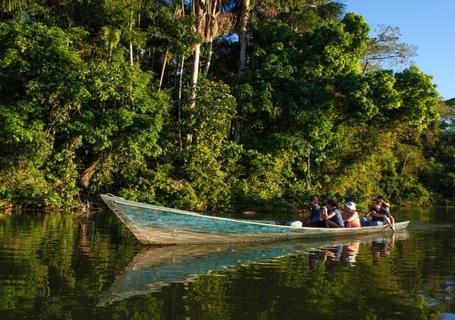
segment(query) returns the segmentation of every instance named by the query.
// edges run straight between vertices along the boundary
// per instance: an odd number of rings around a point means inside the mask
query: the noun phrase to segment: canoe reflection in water
[[[327,266],[339,264],[350,266],[354,266],[360,250],[361,243],[366,243],[370,247],[374,265],[382,259],[390,255],[393,246],[397,237],[395,233],[389,236],[381,238],[376,238],[372,240],[358,240],[351,243],[325,247],[322,247],[316,250],[309,250],[309,264],[310,268],[315,268],[318,264],[322,263]],[[408,235],[406,234],[400,234],[398,239],[402,239]]]
[[[315,268],[318,264],[322,263],[326,265],[331,265],[341,263],[351,266],[355,264],[357,255],[358,255],[360,248],[360,241],[352,243],[325,248],[319,248],[318,250],[309,252],[309,262],[310,268]]]
[[[391,251],[392,250],[395,243],[395,238],[392,234],[392,236],[380,240],[378,239],[371,242],[371,249],[373,257],[373,263],[377,263],[384,258],[390,255]]]
[[[203,275],[213,271],[219,271],[241,265],[247,265],[266,262],[268,260],[296,254],[307,254],[310,268],[321,263],[327,266],[333,264],[342,263],[350,266],[355,264],[361,243],[369,244],[372,249],[374,261],[389,254],[393,241],[390,237],[366,235],[347,242],[343,240],[327,240],[275,242],[257,245],[239,244],[210,245],[204,246],[199,245],[152,248],[145,248],[135,256],[100,300],[97,306],[102,306],[134,296],[155,292],[172,283],[190,281],[199,275]],[[407,233],[403,232],[391,237],[407,238]]]

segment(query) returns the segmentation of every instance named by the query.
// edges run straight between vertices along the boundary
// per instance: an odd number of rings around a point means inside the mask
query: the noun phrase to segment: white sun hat
[[[345,207],[355,211],[356,209],[356,205],[355,203],[351,201],[347,201],[345,204]]]

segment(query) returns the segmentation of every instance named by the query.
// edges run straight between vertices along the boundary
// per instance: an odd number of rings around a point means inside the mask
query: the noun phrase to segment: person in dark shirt
[[[322,220],[321,215],[321,208],[319,204],[317,196],[313,195],[311,196],[310,196],[308,200],[310,207],[310,221],[304,223],[303,226],[306,227],[325,227],[325,222]]]
[[[373,205],[370,211],[371,216],[371,220],[364,218],[361,225],[368,226],[375,226],[386,225],[390,223],[393,230],[394,223],[394,219],[389,210],[389,205],[382,196],[377,196],[373,201]],[[388,221],[387,223],[386,218]]]
[[[321,222],[322,220],[320,214],[320,207],[318,203],[318,198],[314,195],[309,197],[309,203],[311,207],[310,221],[313,222]]]
[[[320,214],[320,207],[318,203],[318,199],[317,196],[313,195],[308,198],[311,212],[310,213],[310,221],[303,222],[298,220],[294,221],[276,221],[276,224],[280,225],[293,226],[299,226],[299,223],[298,225],[299,222],[302,224],[300,226],[307,227],[321,227],[325,226],[325,224],[322,220]]]
[[[323,214],[322,218],[324,220],[328,227],[337,228],[345,228],[342,216],[340,211],[338,208],[338,204],[336,201],[332,200],[328,200],[327,203],[327,208],[328,212]]]
[[[371,211],[372,221],[379,221],[384,223],[385,222],[385,218],[392,218],[392,216],[388,208],[382,206],[375,201],[375,205],[372,207]]]
[[[380,195],[375,198],[375,205],[373,209],[372,216],[372,220],[375,221],[381,221],[384,225],[386,224],[390,224],[391,228],[394,229],[394,225],[395,221],[389,210],[390,204],[386,202],[383,196]]]

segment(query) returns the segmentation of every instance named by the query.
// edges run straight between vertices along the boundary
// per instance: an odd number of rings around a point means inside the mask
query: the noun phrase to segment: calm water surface
[[[89,218],[80,218],[65,213],[0,215],[0,319],[448,319],[455,319],[455,209],[422,210],[416,212],[394,211],[399,218],[414,220],[408,232],[392,237],[360,238],[336,241],[304,241],[248,246],[194,246],[186,248],[143,248],[109,212],[98,213]]]

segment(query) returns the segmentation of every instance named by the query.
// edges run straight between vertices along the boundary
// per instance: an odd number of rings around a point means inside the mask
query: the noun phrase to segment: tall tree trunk
[[[195,44],[193,66],[191,80],[191,103],[190,105],[191,109],[194,109],[196,104],[196,90],[198,79],[199,71],[200,57],[201,43]],[[204,1],[198,0],[192,0],[192,14],[195,20],[194,31],[198,33],[198,28],[200,20],[203,15],[203,8],[202,8]]]
[[[307,161],[307,172],[306,179],[307,189],[310,190],[311,188],[312,181],[311,180],[311,164],[310,151],[308,152]]]
[[[191,112],[193,112],[196,107],[197,81],[198,83],[199,69],[200,57],[201,43],[196,43],[194,49],[193,67],[191,77],[191,86],[190,109],[190,117],[192,117]],[[194,27],[194,31],[198,33],[198,28],[203,11],[202,6],[201,0],[192,0],[192,15],[195,21]],[[186,139],[187,145],[191,145],[193,141],[193,133],[187,133]]]
[[[132,67],[134,63],[133,54],[133,46],[132,42],[129,43],[130,59],[130,64]]]
[[[201,45],[200,43],[195,45],[193,64],[192,74],[191,79],[191,88],[190,109],[192,113],[196,107],[196,99],[197,85],[199,72],[200,54]],[[193,134],[188,132],[187,137],[187,143],[190,145],[193,141]]]
[[[203,71],[204,78],[207,78],[211,62],[211,60],[213,52],[213,40],[208,43],[208,47],[207,60],[205,65],[204,72]]]
[[[240,44],[239,70],[239,78],[242,76],[246,67],[247,45],[247,41],[248,25],[250,16],[251,6],[251,0],[243,0],[243,9],[241,19],[239,36]],[[234,140],[236,143],[240,143],[241,137],[241,125],[240,120],[237,116],[233,121]]]
[[[140,47],[138,47],[136,51],[136,60],[138,63],[141,59],[141,51],[142,51]],[[137,28],[140,29],[141,27],[141,13],[139,12],[137,16]]]
[[[134,62],[133,53],[133,47],[132,40],[130,40],[129,45],[130,59],[130,63],[132,67]],[[133,24],[133,11],[131,11],[130,29],[130,37],[132,36]]]
[[[185,58],[184,54],[182,54],[179,71],[179,81],[178,100],[177,121],[178,132],[179,144],[180,150],[183,150],[183,143],[181,127],[182,104],[182,100],[183,80],[183,75]]]
[[[182,99],[183,80],[183,74],[184,68],[185,56],[182,54],[179,71],[179,85],[178,96],[178,100],[181,101]]]
[[[239,75],[242,75],[244,70],[246,66],[246,59],[247,39],[248,25],[250,14],[250,0],[243,0],[243,10],[241,19],[240,32],[239,36],[240,40],[240,56],[239,71]]]
[[[165,54],[162,68],[160,77],[159,88],[159,92],[161,89],[163,80],[166,66],[168,54],[169,52],[170,51],[166,50]]]
[[[181,126],[182,110],[182,102],[183,80],[183,76],[185,59],[185,55],[186,54],[182,53],[181,58],[179,74],[179,79],[178,100],[177,119],[178,137],[179,141],[179,145],[181,152],[183,149],[183,139]],[[181,0],[181,3],[182,17],[185,16],[185,0]]]
[[[192,93],[191,96],[191,108],[195,108],[196,98],[196,89],[198,80],[199,70],[200,58],[200,54],[201,44],[196,44],[195,46],[194,55],[193,66],[191,80]]]

